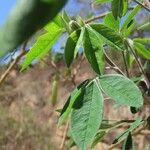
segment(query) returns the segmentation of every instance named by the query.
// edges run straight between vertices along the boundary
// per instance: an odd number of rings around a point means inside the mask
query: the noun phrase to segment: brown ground
[[[57,104],[54,108],[51,104],[50,95],[51,97],[51,85],[53,77],[56,72],[54,68],[49,64],[47,65],[40,64],[33,67],[22,73],[18,72],[20,71],[13,70],[3,85],[1,85],[0,92],[0,150],[55,150],[60,149],[65,128],[65,126],[63,126],[58,129],[57,124],[59,113],[55,111],[58,108],[62,108],[63,105],[69,94],[74,87],[71,77],[66,75],[66,70],[63,64],[61,62],[57,64],[57,68],[59,68],[61,75],[59,83],[58,99]],[[133,119],[138,115],[132,115],[127,107],[122,107],[116,108],[111,101],[105,101],[105,113],[104,118],[107,119],[119,120],[120,119]],[[86,79],[95,76],[86,61],[83,62],[76,74],[75,83],[78,84]],[[144,136],[140,134],[136,136],[136,140],[135,142],[138,150],[143,150],[145,145],[149,144],[150,136]],[[107,144],[101,143],[96,146],[94,150],[107,150],[112,141],[116,134],[116,132],[111,132],[104,140]],[[150,109],[148,107],[144,107],[142,111],[140,112],[142,116],[148,115],[150,113]],[[75,66],[79,66],[78,62]],[[115,147],[114,150],[118,150]],[[121,131],[122,129],[118,130]]]

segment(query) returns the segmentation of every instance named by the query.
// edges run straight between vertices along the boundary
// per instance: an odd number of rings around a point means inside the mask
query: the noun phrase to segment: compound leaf
[[[121,36],[116,32],[112,29],[103,24],[97,23],[89,25],[100,34],[101,40],[102,40],[110,46],[116,49],[121,51],[125,50],[125,47],[124,42]]]

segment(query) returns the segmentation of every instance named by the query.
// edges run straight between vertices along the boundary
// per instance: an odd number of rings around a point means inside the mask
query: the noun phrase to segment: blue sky
[[[0,9],[0,25],[3,24],[11,9],[15,4],[16,2],[16,0],[1,0]]]
[[[88,9],[86,9],[82,10],[84,9],[82,8],[89,7],[89,3],[87,2],[90,0],[86,0],[87,3],[86,4],[84,3],[79,3],[78,0],[69,0],[67,6],[66,4],[65,9],[71,16],[80,14],[82,11],[82,14],[85,10],[86,12],[90,10]],[[15,6],[17,0],[1,0],[0,9],[0,26],[2,26],[8,16],[10,12],[13,7],[14,6]],[[56,51],[61,51],[61,47],[64,46],[65,41],[64,43],[65,39],[66,41],[66,36],[62,36],[56,44],[54,45],[53,50]],[[85,12],[84,14],[86,14]]]
[[[17,0],[1,0],[0,9],[0,25],[2,25],[9,14],[11,10],[11,8],[15,5],[16,1]],[[67,9],[68,12],[72,15],[77,14],[80,10],[82,6],[83,8],[83,4],[80,4],[76,1],[78,0],[69,0],[69,1],[66,7],[64,8]]]

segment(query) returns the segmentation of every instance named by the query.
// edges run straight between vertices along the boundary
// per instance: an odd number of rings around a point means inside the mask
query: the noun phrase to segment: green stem
[[[123,60],[126,72],[127,77],[129,78],[130,77],[128,68],[126,59],[125,54],[126,53],[122,52]]]

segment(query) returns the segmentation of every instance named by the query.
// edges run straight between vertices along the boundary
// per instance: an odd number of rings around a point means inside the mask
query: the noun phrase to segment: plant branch
[[[68,121],[65,127],[65,130],[63,136],[62,142],[60,146],[60,150],[63,150],[64,148],[67,135],[67,134],[69,127],[69,121]]]
[[[133,132],[132,136],[135,136],[141,133],[141,130],[142,132],[145,128],[145,126],[143,126],[139,128],[134,132]],[[111,145],[108,150],[111,150],[115,148],[116,147],[117,147],[124,142],[125,138],[124,140],[120,141],[115,144]]]
[[[139,67],[139,68],[145,79],[146,85],[147,83],[148,88],[150,88],[150,83],[143,68],[141,63],[138,59],[138,57],[134,50],[130,44],[128,40],[126,40],[127,45],[129,48],[135,59],[137,64]]]
[[[134,2],[138,4],[146,10],[150,12],[150,11],[149,7],[146,6],[137,0],[134,0]]]
[[[128,68],[127,64],[126,57],[124,52],[122,52],[123,60],[126,72],[127,77],[129,78],[130,77]]]
[[[17,64],[20,60],[27,52],[25,49],[27,42],[24,43],[24,44],[21,52],[13,62],[12,62],[8,68],[4,73],[4,74],[1,75],[0,80],[0,85],[1,85],[9,74],[12,70]]]
[[[105,12],[101,14],[91,18],[85,21],[86,24],[90,23],[96,20],[100,19],[104,17],[109,13],[107,12]]]
[[[118,73],[123,75],[124,77],[125,75],[119,68],[109,57],[105,52],[105,56],[107,63],[111,65],[111,68],[112,66],[114,70]]]

